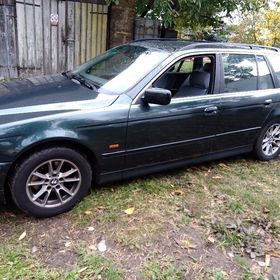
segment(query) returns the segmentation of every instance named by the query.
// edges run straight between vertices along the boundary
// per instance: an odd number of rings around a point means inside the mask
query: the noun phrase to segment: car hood
[[[66,106],[61,105],[66,102],[69,105],[86,103],[90,102],[91,108],[100,108],[108,106],[116,100],[118,96],[116,95],[109,95],[99,94],[95,91],[76,83],[60,74],[50,75],[6,82],[0,84],[0,110],[7,109],[18,108],[20,112],[25,110],[25,107],[30,107],[44,105],[49,105],[53,108],[57,107],[61,108]]]

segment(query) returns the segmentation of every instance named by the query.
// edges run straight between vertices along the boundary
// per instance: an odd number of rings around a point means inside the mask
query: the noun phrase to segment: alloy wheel
[[[79,168],[72,162],[68,160],[62,159],[52,159],[54,160],[49,160],[39,165],[33,170],[28,178],[26,185],[26,189],[28,197],[32,203],[40,207],[47,208],[52,208],[57,207],[63,205],[71,200],[76,195],[79,190],[81,186],[81,174]]]
[[[265,134],[263,138],[262,145],[262,150],[265,156],[272,156],[277,153],[280,147],[280,124],[273,124],[273,125],[269,127]]]

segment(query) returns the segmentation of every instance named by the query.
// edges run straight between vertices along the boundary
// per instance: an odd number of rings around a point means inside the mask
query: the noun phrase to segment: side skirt
[[[199,157],[194,158],[190,158],[183,160],[177,160],[156,164],[143,166],[124,170],[110,173],[105,173],[101,174],[97,180],[97,184],[105,184],[116,181],[138,177],[155,173],[174,169],[179,168],[190,165],[197,164],[204,162],[207,162],[220,159],[250,152],[253,150],[253,145],[245,146],[240,147],[230,150],[220,152],[212,153]]]

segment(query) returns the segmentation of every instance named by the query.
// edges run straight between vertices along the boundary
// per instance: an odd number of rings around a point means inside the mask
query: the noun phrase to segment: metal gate
[[[22,77],[36,75],[60,72],[74,67],[99,54],[106,50],[107,37],[108,7],[105,3],[105,0],[84,0],[76,1],[54,0],[15,0],[16,25],[17,65],[18,76]]]

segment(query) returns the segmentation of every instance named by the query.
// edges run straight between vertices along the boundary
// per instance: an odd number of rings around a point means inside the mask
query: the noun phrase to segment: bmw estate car
[[[189,164],[250,152],[254,152],[258,159],[267,161],[276,158],[280,152],[280,54],[278,48],[239,44],[200,42],[191,42],[176,40],[140,40],[114,48],[71,71],[60,74],[37,77],[2,83],[0,89],[0,194],[2,198],[9,194],[18,208],[30,215],[41,217],[50,217],[69,210],[89,192],[91,186],[179,167]]]

